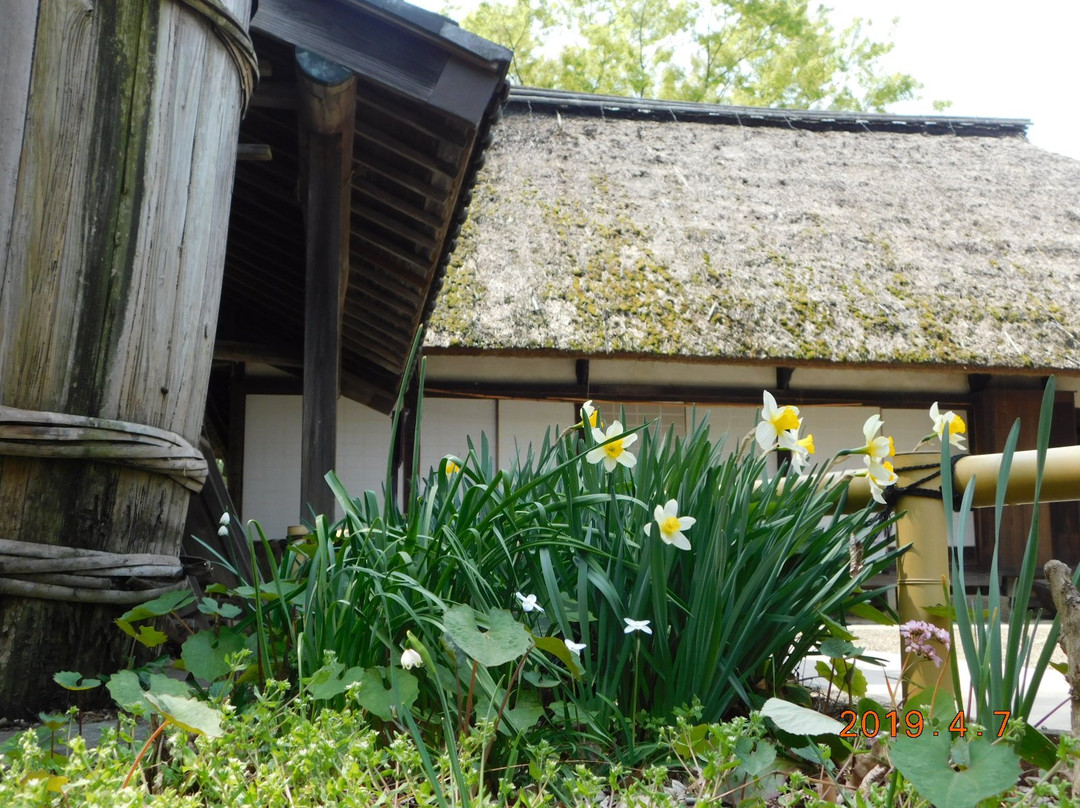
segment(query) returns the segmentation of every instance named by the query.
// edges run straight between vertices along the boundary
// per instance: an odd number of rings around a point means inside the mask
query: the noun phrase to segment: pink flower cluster
[[[935,666],[940,666],[941,659],[930,642],[937,641],[948,651],[950,647],[950,635],[946,630],[925,621],[912,620],[900,625],[900,633],[905,645],[904,650],[934,662]]]

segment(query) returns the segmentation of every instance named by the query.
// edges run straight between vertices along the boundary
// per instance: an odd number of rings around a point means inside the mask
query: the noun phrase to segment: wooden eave
[[[250,346],[253,362],[266,355],[302,356],[304,327],[305,231],[299,193],[302,158],[297,107],[297,53],[310,52],[345,68],[356,76],[352,160],[349,263],[340,328],[342,351],[342,394],[387,413],[401,388],[409,346],[429,314],[468,204],[469,193],[506,93],[505,75],[511,53],[463,31],[445,18],[394,0],[262,0],[250,27],[263,78],[241,127],[240,143],[270,147],[270,161],[241,160],[237,166],[217,338],[222,359],[243,360],[237,346]],[[301,377],[303,367],[282,367]]]

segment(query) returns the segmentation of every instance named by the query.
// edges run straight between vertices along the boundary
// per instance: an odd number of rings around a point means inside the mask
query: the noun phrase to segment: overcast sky
[[[895,47],[885,62],[886,69],[910,73],[924,85],[918,100],[894,106],[891,112],[912,114],[933,113],[933,100],[949,100],[954,103],[944,114],[1031,119],[1030,140],[1043,148],[1080,159],[1080,105],[1075,102],[1080,76],[1080,0],[1026,0],[1006,3],[1001,0],[832,0],[824,4],[833,9],[836,27],[844,27],[855,15],[871,21],[869,32],[875,39],[895,42]],[[442,12],[446,0],[411,0],[415,5]],[[454,7],[470,10],[479,0],[454,0]],[[465,15],[456,12],[449,15],[459,20]]]

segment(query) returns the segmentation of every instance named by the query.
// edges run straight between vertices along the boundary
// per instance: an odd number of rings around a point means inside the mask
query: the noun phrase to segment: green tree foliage
[[[486,0],[462,21],[465,28],[514,50],[511,78],[522,85],[595,93],[741,105],[883,111],[888,104],[911,98],[920,86],[910,74],[884,74],[879,61],[893,45],[873,40],[865,33],[863,20],[856,20],[844,30],[833,28],[826,7],[810,8],[808,0]]]

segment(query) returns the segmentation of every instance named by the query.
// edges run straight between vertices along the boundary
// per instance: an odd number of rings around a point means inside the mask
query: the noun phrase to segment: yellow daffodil
[[[592,435],[595,442],[604,445],[595,447],[587,453],[586,460],[591,463],[603,462],[605,469],[609,472],[613,471],[619,463],[631,469],[636,463],[636,457],[626,449],[638,439],[636,434],[623,435],[624,430],[620,421],[613,421],[606,433],[598,428],[592,428]]]
[[[800,473],[807,463],[810,455],[816,453],[812,433],[803,438],[798,438],[796,429],[786,433],[780,440],[780,447],[791,452],[790,461],[793,471]]]
[[[886,504],[883,494],[885,488],[896,483],[898,478],[891,463],[887,461],[878,461],[868,456],[864,459],[867,466],[866,474],[873,499],[882,504]]]
[[[696,523],[695,517],[678,516],[678,502],[672,498],[663,506],[657,506],[654,510],[654,519],[659,528],[661,541],[682,550],[691,550],[691,545],[682,531],[687,530]],[[645,526],[645,533],[651,535],[652,522]]]
[[[864,424],[863,431],[866,443],[861,449],[855,450],[851,454],[863,454],[875,461],[881,461],[896,454],[892,436],[876,435],[884,424],[879,415],[875,413],[868,418]]]
[[[801,423],[798,407],[790,406],[778,407],[775,398],[767,391],[763,391],[763,407],[761,413],[761,420],[757,425],[755,432],[756,440],[763,451],[769,451],[785,438],[785,434],[793,431],[797,433]]]
[[[448,476],[461,470],[461,466],[454,460],[448,457],[446,457],[445,472]]]
[[[963,435],[966,431],[966,424],[960,416],[951,411],[940,414],[937,401],[930,406],[929,415],[933,423],[933,430],[938,439],[941,439],[947,425],[949,432],[949,441],[951,445],[961,450],[965,450]]]
[[[592,400],[585,402],[582,408],[582,420],[580,425],[595,428],[603,424],[599,416],[599,412],[594,408]]]

